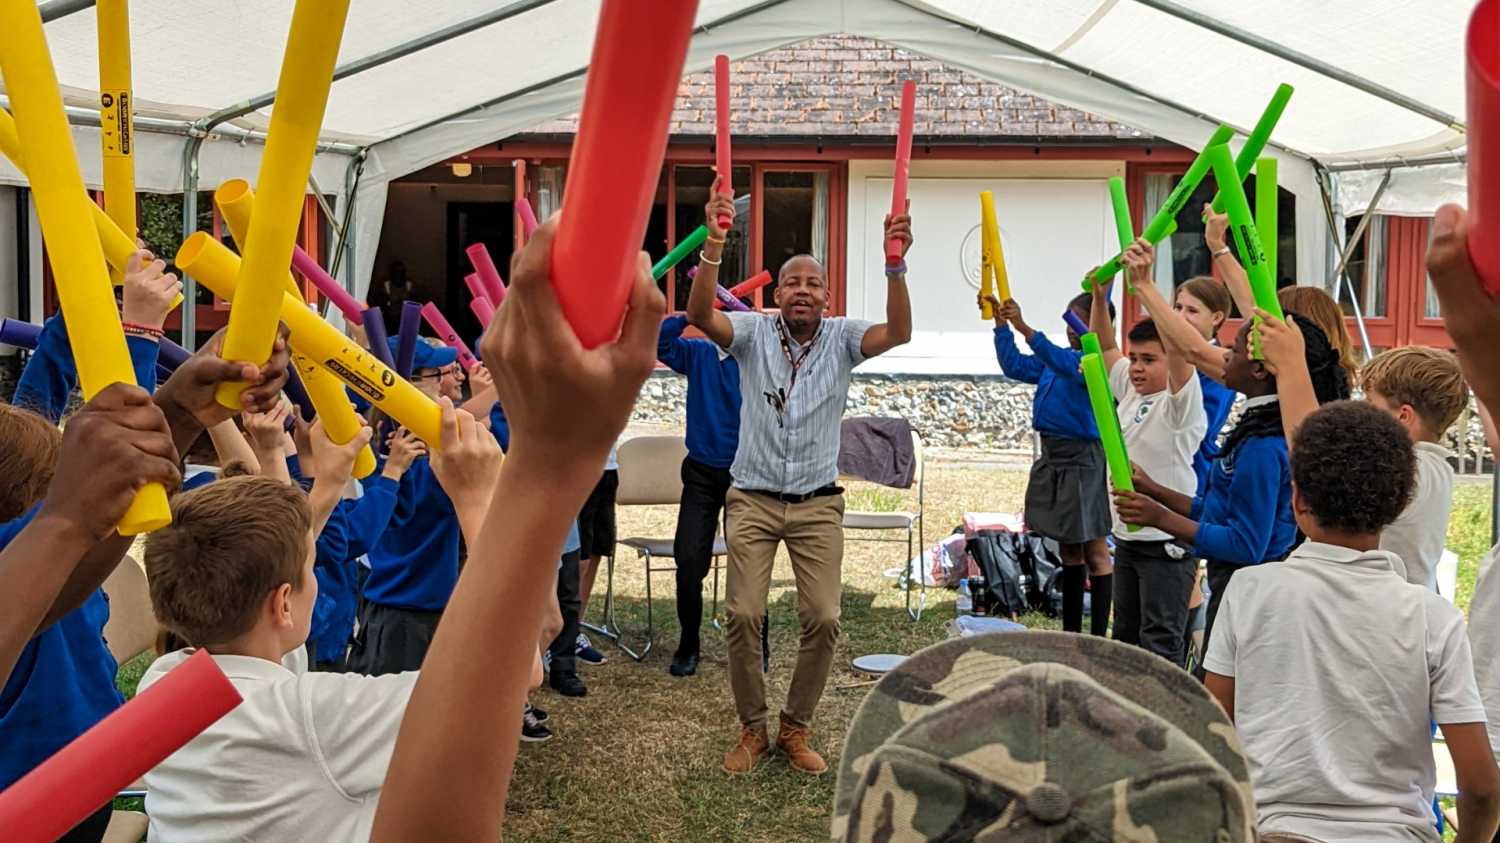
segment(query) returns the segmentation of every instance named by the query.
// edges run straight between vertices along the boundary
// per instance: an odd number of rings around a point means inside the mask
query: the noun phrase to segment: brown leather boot
[[[828,771],[828,767],[824,759],[808,745],[808,730],[790,723],[783,714],[780,721],[780,729],[776,746],[787,758],[792,767],[797,771],[813,775],[820,775]]]
[[[723,771],[732,775],[745,775],[754,771],[770,748],[770,743],[765,726],[742,726],[737,745],[726,755],[721,767]]]

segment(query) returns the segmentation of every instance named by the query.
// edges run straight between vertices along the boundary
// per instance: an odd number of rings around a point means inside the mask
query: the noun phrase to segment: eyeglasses
[[[414,381],[429,379],[440,379],[444,377],[457,377],[461,374],[457,364],[453,364],[449,366],[439,370],[434,374],[423,375],[417,374],[413,374],[410,379]]]

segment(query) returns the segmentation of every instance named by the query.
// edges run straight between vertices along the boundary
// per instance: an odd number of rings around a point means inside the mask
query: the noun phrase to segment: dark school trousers
[[[687,457],[680,466],[683,488],[673,547],[676,570],[676,609],[681,631],[678,653],[684,655],[698,653],[700,648],[700,630],[703,618],[703,583],[712,566],[713,560],[712,552],[727,494],[732,482],[729,469],[712,467]]]
[[[1115,546],[1114,575],[1114,639],[1141,647],[1181,667],[1185,662],[1186,632],[1190,615],[1189,602],[1197,566],[1196,560],[1183,554],[1184,558],[1173,558],[1168,551],[1169,541],[1137,541],[1117,539]]]
[[[362,598],[360,615],[363,620],[347,662],[348,672],[371,676],[377,676],[420,669],[442,615],[441,611],[428,611],[389,606]]]
[[[580,631],[580,571],[581,549],[565,553],[562,557],[562,565],[558,572],[557,595],[563,623],[561,631],[549,647],[552,663],[551,669],[554,673],[571,674],[576,672],[576,640]]]
[[[1207,607],[1203,646],[1198,666],[1194,673],[1200,680],[1204,679],[1206,672],[1203,663],[1208,653],[1212,633],[1218,611],[1231,578],[1241,566],[1209,559],[1206,566],[1206,576],[1211,592]]]

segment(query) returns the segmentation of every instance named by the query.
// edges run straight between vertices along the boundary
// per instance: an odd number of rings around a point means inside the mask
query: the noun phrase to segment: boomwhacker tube
[[[284,292],[280,317],[290,329],[292,346],[409,429],[434,449],[440,449],[441,412],[436,403],[403,379],[368,350],[360,348],[295,297]],[[239,257],[205,232],[197,232],[185,241],[176,256],[176,264],[222,298],[232,301],[239,272]],[[371,324],[380,324],[378,320],[371,320],[365,325],[368,337]],[[304,383],[312,387],[304,373]]]
[[[1264,157],[1256,160],[1256,210],[1255,217],[1259,235],[1265,254],[1265,262],[1273,284],[1278,280],[1277,269],[1278,232],[1279,218],[1278,163],[1276,158]]]
[[[96,226],[92,217],[70,130],[36,4],[27,2],[0,2],[0,73],[11,101],[20,140],[27,150],[32,194],[52,265],[58,298],[71,327],[70,336],[84,399],[88,400],[111,383],[136,383]],[[144,485],[122,519],[118,532],[128,536],[157,529],[172,522],[167,496],[161,483]]]
[[[1146,226],[1140,236],[1155,246],[1173,230],[1176,216],[1180,213],[1210,168],[1210,164],[1205,157],[1206,151],[1214,146],[1226,144],[1233,135],[1233,131],[1229,126],[1221,124],[1210,139],[1208,144],[1190,166],[1177,186],[1170,194],[1162,207]],[[1124,269],[1123,251],[1108,261],[1083,282],[1083,289],[1088,292],[1091,288],[1091,282],[1107,283]]]
[[[652,267],[652,275],[653,279],[659,280],[672,268],[705,242],[708,236],[708,229],[706,224],[698,227],[665,256]]]
[[[1131,466],[1101,354],[1085,354],[1082,360],[1082,367],[1092,408],[1111,477],[1113,489],[1134,491]],[[1139,531],[1139,525],[1131,525],[1127,528],[1130,533]]]
[[[103,182],[106,214],[125,232],[137,232],[134,157],[133,105],[129,16],[127,0],[96,0],[96,13],[98,49]]]
[[[108,802],[119,792],[194,738],[240,703],[242,698],[206,651],[199,650],[157,682],[79,736],[0,794],[0,827],[4,827],[7,843],[52,843]]]
[[[483,281],[477,273],[469,273],[464,276],[464,281],[474,299],[484,299],[488,302],[489,296],[488,291]]]
[[[288,368],[288,378],[283,390],[287,398],[297,409],[299,415],[305,423],[311,424],[316,417],[316,412],[309,395],[295,365]]]
[[[994,273],[993,258],[991,254],[991,228],[995,223],[992,193],[988,191],[980,191],[981,209],[981,278],[980,303],[982,320],[991,320],[995,317],[990,300],[994,295]]]
[[[214,192],[214,201],[239,250],[243,254],[250,231],[250,221],[254,211],[255,203],[254,193],[247,181],[242,179],[232,179],[223,184]],[[286,290],[299,297],[303,297],[303,291],[289,270],[285,275]]]
[[[0,343],[32,351],[36,349],[42,327],[20,320],[6,318],[0,321]]]
[[[716,57],[715,64],[716,142],[716,169],[720,180],[721,194],[733,198],[734,194],[732,173],[730,96],[731,92],[729,57],[721,54]],[[733,223],[729,215],[719,215],[717,222],[720,229],[728,230]]]
[[[991,202],[988,219],[989,255],[993,273],[993,279],[995,295],[1002,302],[1011,298],[1011,293],[1008,282],[1008,273],[1005,262],[998,224],[993,213],[993,203]]]
[[[916,84],[914,80],[906,80],[902,87],[894,170],[893,194],[891,214],[892,218],[906,213],[906,206],[914,125],[915,92]],[[893,238],[887,241],[885,255],[887,264],[894,266],[902,262],[901,241]]]
[[[409,380],[413,370],[416,346],[420,339],[420,330],[422,306],[416,302],[406,301],[403,305],[398,325],[397,352],[395,359],[395,367],[397,374]]]
[[[291,350],[293,368],[300,378],[317,416],[322,419],[325,432],[331,441],[340,444],[347,443],[359,433],[365,424],[351,405],[343,385],[335,376],[304,354],[294,345]],[[361,479],[371,474],[376,468],[376,460],[371,446],[367,444],[357,456],[351,474],[356,479]],[[322,323],[321,318],[305,308],[301,309]],[[304,418],[311,421],[304,406]]]
[[[1294,90],[1292,86],[1281,83],[1235,159],[1235,167],[1241,183],[1248,177],[1257,160],[1261,155]],[[1224,185],[1221,180],[1218,191],[1211,203],[1215,213],[1224,213],[1227,206],[1225,202]],[[1208,145],[1213,145],[1212,139]]]
[[[370,306],[363,313],[365,334],[368,350],[378,359],[393,371],[395,367],[394,358],[390,352],[387,333],[381,308],[377,306]]]
[[[470,309],[483,328],[487,329],[495,316],[495,308],[486,298],[480,297],[474,297],[470,303]]]
[[[474,243],[465,250],[475,270],[475,274],[482,283],[486,297],[497,307],[503,303],[506,293],[505,284],[484,243]]]
[[[133,237],[127,237],[103,209],[89,199],[90,213],[99,236],[106,260],[111,268],[119,273],[123,273],[128,264],[130,256],[137,248]],[[24,177],[28,175],[20,139],[10,112],[0,108],[0,151]],[[176,308],[183,300],[180,292],[174,299],[172,307]]]
[[[1135,239],[1133,222],[1131,216],[1124,181],[1121,177],[1111,177],[1108,181],[1108,185],[1120,247],[1122,251],[1128,248]]]
[[[1470,259],[1482,283],[1491,296],[1500,297],[1500,40],[1495,36],[1500,30],[1500,0],[1482,0],[1472,14],[1466,36],[1467,191],[1469,206],[1467,243]]]
[[[244,360],[258,365],[270,358],[285,289],[281,279],[291,261],[304,204],[306,190],[349,6],[349,0],[296,0],[257,184],[256,210],[243,249],[238,305],[231,307],[222,352],[225,359]],[[221,405],[239,410],[238,396],[245,386],[239,383],[220,384],[216,396]]]
[[[1221,186],[1230,223],[1238,248],[1238,253],[1244,266],[1257,307],[1281,319],[1283,315],[1276,292],[1276,284],[1269,272],[1258,230],[1227,145],[1223,145],[1204,151],[1211,161],[1216,178]]]
[[[362,306],[310,256],[299,246],[294,246],[291,260],[293,268],[313,283],[316,288],[337,307],[347,320],[356,325],[362,325]],[[297,295],[301,296],[300,287]]]
[[[1087,330],[1083,333],[1079,334],[1080,343],[1082,350],[1085,355],[1092,354],[1098,356],[1102,359],[1103,354],[1096,334]]]
[[[747,312],[751,309],[742,302],[729,290],[720,285],[716,285],[716,299],[714,304],[715,308],[723,308],[738,312]],[[688,269],[687,276],[689,282],[694,281],[699,267],[695,266]]]
[[[421,314],[433,330],[444,343],[457,351],[459,363],[463,366],[465,372],[469,372],[478,361],[467,345],[460,337],[440,311],[433,303],[429,302],[421,306]]]
[[[697,0],[603,0],[569,170],[569,185],[553,251],[551,273],[562,309],[585,349],[613,340],[619,333],[657,185],[670,122],[698,5]]]
[[[516,200],[515,209],[521,220],[523,235],[528,239],[540,225],[531,205],[527,199],[523,197]]]
[[[1069,309],[1064,311],[1062,317],[1067,326],[1071,328],[1080,339],[1086,336],[1093,337],[1089,330],[1089,326],[1081,319]],[[1097,345],[1097,337],[1093,340]]]
[[[752,292],[766,286],[772,282],[773,278],[769,270],[764,270],[729,289],[730,294],[737,298],[748,296]]]

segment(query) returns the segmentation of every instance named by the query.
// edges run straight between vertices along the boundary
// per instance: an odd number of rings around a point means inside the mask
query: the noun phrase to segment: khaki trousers
[[[798,504],[783,503],[764,495],[731,488],[726,496],[728,557],[726,589],[727,641],[730,678],[738,715],[743,725],[764,726],[768,713],[761,655],[760,625],[765,614],[777,546],[785,542],[794,572],[801,634],[797,658],[783,713],[789,722],[807,729],[827,682],[839,633],[844,500],[842,494],[813,498]]]

